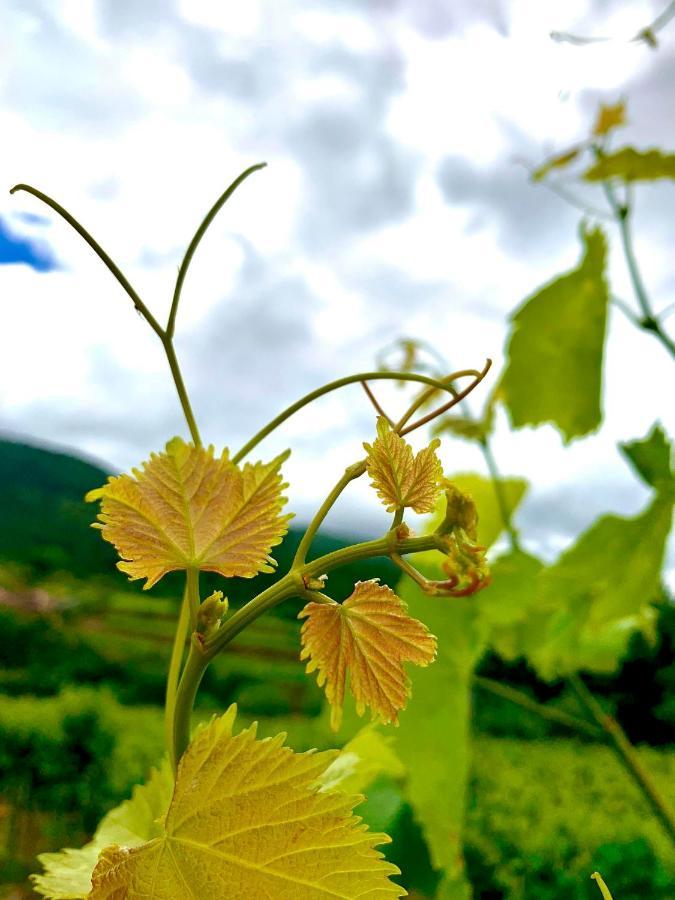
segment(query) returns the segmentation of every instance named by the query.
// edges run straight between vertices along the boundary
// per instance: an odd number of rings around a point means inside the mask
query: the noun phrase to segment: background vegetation
[[[455,481],[474,496],[480,513],[479,540],[496,547],[492,587],[474,597],[440,603],[385,563],[346,568],[330,580],[335,595],[347,594],[355,581],[378,575],[400,591],[412,610],[439,636],[439,658],[431,668],[414,674],[413,702],[395,734],[373,728],[354,737],[362,723],[346,714],[339,741],[359,740],[357,756],[368,764],[364,818],[395,838],[388,854],[403,869],[403,883],[421,897],[457,898],[469,896],[524,898],[594,896],[589,872],[600,868],[618,898],[672,896],[675,770],[673,709],[675,614],[662,585],[661,574],[675,493],[669,439],[660,425],[619,448],[650,494],[637,517],[600,517],[551,565],[525,551],[512,517],[527,486],[524,479],[502,479],[490,442],[495,407],[504,404],[514,428],[552,422],[569,442],[601,426],[605,333],[612,295],[607,276],[608,238],[589,216],[580,225],[580,263],[528,297],[512,317],[506,365],[482,411],[442,420],[436,431],[474,443],[491,475],[460,474]],[[0,639],[4,650],[0,682],[0,794],[2,799],[2,875],[6,884],[21,885],[39,850],[81,842],[108,808],[127,794],[162,753],[161,706],[180,586],[167,579],[160,596],[147,597],[114,575],[112,553],[87,526],[92,517],[80,498],[106,476],[93,464],[19,443],[1,442],[0,447]],[[198,701],[202,717],[236,699],[244,719],[261,718],[264,734],[286,729],[295,748],[332,745],[321,693],[299,664],[297,610],[290,605],[256,623],[210,668]],[[547,161],[534,175],[541,180],[576,164],[578,181],[602,190],[628,266],[636,303],[625,312],[661,352],[675,352],[660,317],[652,308],[632,247],[630,220],[635,182],[674,177],[674,155],[608,146],[624,115],[620,105],[602,108],[587,142]],[[402,343],[409,368],[433,369],[419,345]],[[260,588],[255,581],[228,591],[235,607]],[[300,537],[293,531],[277,555],[282,571]],[[323,535],[313,549],[317,555],[341,543]],[[433,560],[423,557],[418,566],[433,576]]]

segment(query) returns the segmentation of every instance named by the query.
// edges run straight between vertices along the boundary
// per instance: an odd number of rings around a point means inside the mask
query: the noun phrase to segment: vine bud
[[[446,499],[446,513],[443,521],[437,530],[441,534],[447,533],[457,528],[461,528],[472,541],[476,539],[478,516],[474,502],[470,496],[465,494],[449,481],[445,480],[443,485]]]
[[[302,577],[303,583],[306,590],[310,590],[320,591],[324,589],[327,578],[327,573],[317,577],[316,578],[304,575]]]
[[[221,622],[227,611],[229,606],[228,599],[223,597],[222,591],[216,591],[205,599],[199,608],[197,615],[196,632],[201,635],[210,635],[219,629]]]

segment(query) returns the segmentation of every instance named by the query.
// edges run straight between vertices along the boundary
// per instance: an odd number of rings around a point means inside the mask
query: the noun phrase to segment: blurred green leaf
[[[80,849],[65,849],[59,852],[39,854],[38,859],[45,871],[40,875],[33,875],[34,890],[53,900],[75,900],[87,897],[91,890],[91,876],[101,850],[112,844],[128,847],[137,846],[161,834],[161,829],[156,820],[164,814],[168,808],[173,790],[173,778],[169,765],[165,762],[159,770],[155,770],[146,784],[135,787],[131,798],[110,811],[101,821],[91,842]]]
[[[671,526],[672,502],[668,494],[657,494],[651,504],[638,516],[631,518],[608,515],[597,520],[555,564],[542,572],[538,580],[539,602],[529,623],[527,656],[543,679],[559,677],[581,669],[607,673],[614,671],[625,651],[631,634],[638,630],[648,633],[653,627],[655,614],[652,605],[660,590],[660,575],[666,540]]]
[[[601,399],[602,367],[608,293],[605,279],[606,241],[601,229],[582,230],[581,235],[584,246],[584,255],[578,267],[551,282],[525,301],[513,316],[513,326],[507,348],[507,365],[497,392],[506,405],[514,428],[550,422],[560,429],[566,442],[597,429],[601,421]]]
[[[377,725],[371,723],[360,730],[342,749],[339,755],[324,772],[320,779],[322,790],[333,790],[337,789],[350,794],[362,793],[377,777],[384,776],[394,779],[401,779],[405,774],[405,767],[397,756],[393,746],[393,736],[389,733],[385,734]]]
[[[650,486],[663,489],[667,486],[672,486],[675,481],[671,467],[672,447],[663,428],[657,423],[653,427],[648,436],[640,441],[634,441],[620,444],[620,449],[638,475]]]
[[[490,629],[490,643],[493,649],[505,659],[512,660],[527,653],[529,649],[527,635],[533,632],[529,622],[536,613],[539,596],[539,576],[544,564],[538,559],[518,549],[500,558],[490,566],[492,578],[489,588],[482,592],[478,599],[481,619]]]
[[[595,625],[635,614],[641,607],[654,599],[658,593],[666,538],[671,527],[672,505],[668,497],[658,494],[649,506],[636,517],[631,518],[609,515],[599,518],[559,560],[542,574],[543,603],[565,596],[570,609],[577,604],[589,610],[589,618]]]
[[[412,680],[412,698],[408,708],[401,715],[399,727],[395,733],[396,751],[409,772],[404,792],[424,833],[433,866],[444,872],[444,878],[436,896],[451,899],[469,897],[469,889],[464,877],[462,846],[469,758],[470,705],[471,681],[474,668],[486,645],[484,630],[479,622],[474,599],[432,598],[426,595],[409,579],[403,578],[396,591],[408,603],[410,614],[421,618],[438,638],[438,656],[433,665],[410,673]],[[440,577],[442,570],[425,567],[427,577]]]
[[[440,418],[433,428],[433,435],[448,433],[465,440],[479,442],[485,440],[492,431],[493,423],[492,407],[490,407],[487,416],[481,420],[475,420],[468,417],[456,416],[447,416]]]
[[[602,156],[581,176],[588,181],[602,181],[614,178],[619,178],[628,182],[640,180],[655,180],[665,178],[671,179],[675,178],[675,154],[665,154],[658,150],[640,151],[632,147],[625,147],[615,152]]]

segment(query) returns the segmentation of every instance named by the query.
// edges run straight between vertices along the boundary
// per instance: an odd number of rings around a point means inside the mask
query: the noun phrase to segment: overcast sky
[[[178,263],[195,226],[226,184],[251,162],[267,161],[226,206],[200,247],[183,290],[176,344],[203,436],[211,443],[237,447],[280,409],[326,380],[373,367],[378,350],[403,334],[432,341],[455,367],[481,366],[489,355],[500,370],[509,311],[544,281],[577,261],[579,214],[541,187],[532,185],[518,159],[538,160],[586,135],[599,102],[628,98],[630,124],[623,137],[640,145],[675,146],[675,22],[661,33],[657,52],[627,40],[661,11],[665,2],[445,0],[214,3],[210,0],[8,0],[0,13],[0,169],[5,187],[26,181],[61,201],[94,233],[160,320],[166,317]],[[119,287],[78,236],[33,197],[0,193],[0,433],[71,447],[121,471],[138,462],[176,433],[187,433],[159,343]],[[552,427],[511,433],[500,415],[494,451],[505,474],[526,474],[533,485],[518,517],[530,545],[550,558],[601,512],[636,513],[648,497],[615,450],[616,442],[644,435],[658,417],[675,433],[671,362],[659,344],[612,311],[606,365],[605,420],[600,433],[565,447]],[[291,507],[303,521],[373,433],[373,413],[359,387],[332,395],[292,421],[259,449],[265,460],[290,444]],[[675,187],[661,182],[638,193],[637,248],[657,311],[674,300]],[[388,521],[363,482],[346,496],[329,520],[333,529],[375,533]],[[446,441],[442,453],[446,472],[484,469],[477,450],[458,441]],[[610,273],[615,293],[630,298],[630,288],[614,234]],[[612,39],[584,46],[551,41],[551,30]],[[393,410],[405,404],[403,394],[381,391]]]

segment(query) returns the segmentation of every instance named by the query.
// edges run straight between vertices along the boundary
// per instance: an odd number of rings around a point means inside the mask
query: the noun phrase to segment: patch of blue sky
[[[23,263],[40,272],[47,272],[60,268],[58,261],[49,247],[45,242],[15,233],[4,219],[0,218],[0,265]],[[29,224],[43,224],[42,217],[25,214],[22,217],[25,222],[30,215]]]

